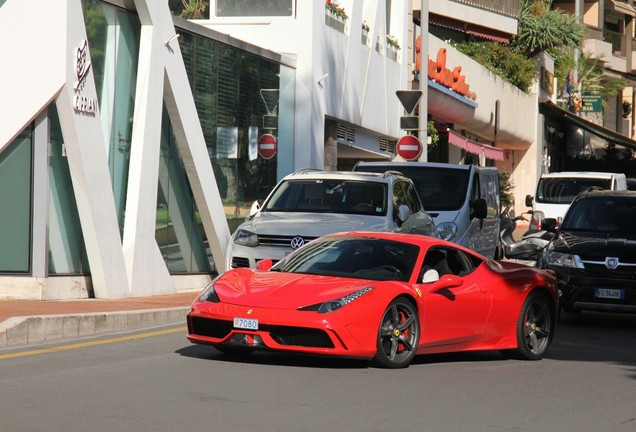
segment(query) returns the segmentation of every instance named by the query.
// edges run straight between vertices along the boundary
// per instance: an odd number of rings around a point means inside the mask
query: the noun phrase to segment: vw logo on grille
[[[615,257],[607,257],[605,261],[605,264],[607,268],[612,270],[617,268],[619,264],[619,259]]]
[[[290,242],[292,250],[293,249],[297,249],[304,245],[305,242],[303,238],[299,236],[292,238],[291,242]]]

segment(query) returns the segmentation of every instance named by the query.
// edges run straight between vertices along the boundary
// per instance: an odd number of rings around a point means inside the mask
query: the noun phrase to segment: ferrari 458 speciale
[[[408,366],[416,355],[473,350],[499,350],[507,357],[538,361],[544,356],[553,338],[558,307],[554,272],[510,262],[490,260],[456,244],[422,235],[369,232],[349,232],[324,236],[307,244],[273,265],[270,260],[260,261],[257,269],[243,268],[232,269],[215,278],[195,300],[187,317],[188,338],[191,342],[211,345],[224,353],[243,354],[261,350],[367,359],[380,367],[399,368]]]

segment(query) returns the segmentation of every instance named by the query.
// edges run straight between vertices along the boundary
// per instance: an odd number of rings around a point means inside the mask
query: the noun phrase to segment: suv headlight
[[[556,266],[570,268],[582,268],[582,266],[579,262],[578,256],[573,254],[556,252],[554,251],[548,251],[546,254],[546,263],[550,266]]]
[[[259,243],[257,234],[244,229],[239,228],[236,232],[233,240],[236,244],[244,246],[252,247],[256,247]]]
[[[457,224],[451,222],[439,223],[435,228],[435,232],[439,238],[445,240],[450,241],[456,237],[458,230]]]

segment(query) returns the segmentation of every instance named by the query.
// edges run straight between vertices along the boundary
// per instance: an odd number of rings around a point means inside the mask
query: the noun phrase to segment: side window
[[[447,274],[450,274],[462,277],[467,275],[474,271],[481,262],[478,258],[470,256],[463,252],[454,248],[436,247],[432,247],[427,251],[418,280],[421,280],[425,272],[431,269],[436,270],[440,277]]]
[[[480,179],[479,175],[475,175],[473,179],[472,187],[471,192],[470,207],[471,205],[471,218],[473,217],[474,209],[474,203],[481,197],[480,188]]]
[[[405,201],[405,192],[403,186],[403,182],[399,181],[394,182],[393,195],[393,201],[394,213],[397,214],[397,210],[401,204],[407,204]]]
[[[404,204],[408,206],[412,214],[419,212],[421,209],[421,205],[414,187],[411,183],[401,180],[399,180],[394,183],[395,205],[396,211],[399,206]]]

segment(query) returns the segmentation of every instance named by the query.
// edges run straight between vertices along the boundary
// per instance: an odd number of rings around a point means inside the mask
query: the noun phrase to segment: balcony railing
[[[521,6],[519,0],[450,0],[455,2],[478,8],[503,15],[515,18],[519,18]]]

